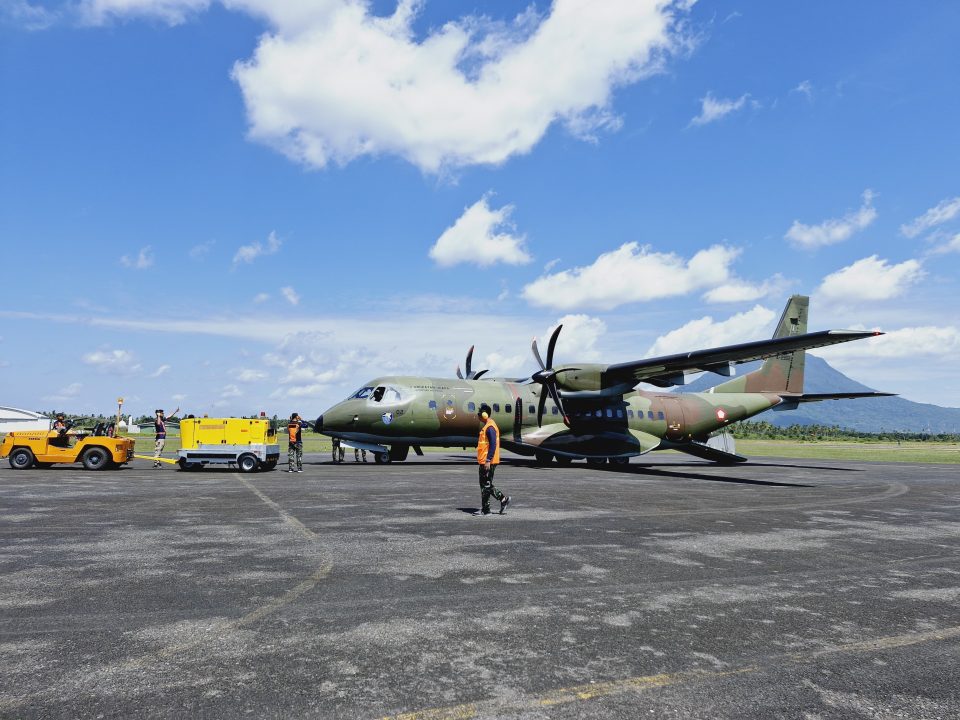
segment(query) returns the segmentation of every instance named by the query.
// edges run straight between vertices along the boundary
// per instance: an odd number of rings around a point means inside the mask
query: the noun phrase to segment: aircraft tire
[[[248,452],[240,455],[237,461],[237,465],[240,472],[245,473],[254,472],[257,468],[259,463],[256,457]]]
[[[535,457],[537,464],[544,466],[550,465],[553,459],[553,455],[551,453],[544,451],[535,451]]]
[[[389,453],[391,461],[401,462],[406,460],[410,449],[408,445],[392,445],[390,448]]]
[[[601,467],[605,465],[607,461],[607,458],[588,457],[586,458],[587,464],[593,467]]]
[[[375,453],[374,456],[375,463],[380,464],[389,464],[391,461],[391,457],[389,452],[383,452],[381,453]]]
[[[11,468],[18,470],[23,470],[32,467],[34,463],[34,456],[30,449],[26,448],[17,448],[10,454],[8,462]]]
[[[571,465],[573,459],[567,456],[557,455],[555,458],[558,465],[565,467]]]
[[[97,471],[109,468],[110,457],[106,450],[100,447],[91,447],[84,452],[81,461],[85,469],[91,471]]]
[[[619,457],[617,458],[610,458],[610,463],[617,466],[625,466],[629,464],[629,457]]]

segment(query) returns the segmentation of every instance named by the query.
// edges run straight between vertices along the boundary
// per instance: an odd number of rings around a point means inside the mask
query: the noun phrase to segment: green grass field
[[[807,442],[780,440],[755,440],[741,439],[736,441],[737,452],[748,457],[781,457],[811,459],[827,459],[865,461],[960,464],[960,444],[924,442],[904,442],[898,446],[896,442],[843,442],[829,441]],[[304,451],[310,453],[331,453],[331,443],[329,438],[304,434]],[[134,436],[136,453],[152,455],[154,446],[153,435]],[[169,436],[164,451],[164,457],[172,457],[180,447],[179,437]],[[425,452],[451,452],[459,449],[424,448]],[[286,440],[282,436],[280,440],[282,460],[286,452]]]

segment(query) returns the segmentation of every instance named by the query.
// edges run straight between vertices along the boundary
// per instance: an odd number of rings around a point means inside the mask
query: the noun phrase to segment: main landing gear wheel
[[[605,465],[608,459],[605,458],[589,457],[586,458],[587,464],[593,467],[601,467]]]
[[[109,466],[110,457],[105,449],[98,447],[92,447],[85,451],[82,457],[82,463],[85,469],[91,471],[103,470]]]
[[[34,463],[34,455],[28,448],[18,448],[10,454],[8,461],[12,469],[23,470],[32,467]]]
[[[553,458],[552,454],[545,451],[539,450],[535,452],[536,462],[540,465],[548,465],[552,462]]]
[[[629,465],[629,457],[619,457],[617,458],[610,458],[610,464],[621,467]]]
[[[390,447],[389,453],[391,461],[401,462],[406,460],[409,452],[409,446],[405,445],[394,445]]]
[[[555,458],[558,465],[565,467],[571,465],[573,459],[567,456],[557,455]]]
[[[238,458],[237,463],[240,472],[245,473],[253,472],[257,469],[258,461],[254,455],[248,453],[244,453]]]
[[[379,452],[374,454],[374,459],[377,464],[389,464],[391,461],[391,457],[389,452]]]

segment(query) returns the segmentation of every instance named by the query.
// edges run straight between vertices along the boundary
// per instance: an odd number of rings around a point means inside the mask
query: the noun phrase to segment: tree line
[[[740,421],[728,427],[734,437],[740,439],[761,439],[813,441],[820,440],[875,441],[909,441],[955,443],[960,442],[960,433],[911,432],[896,430],[882,430],[878,432],[869,432],[845,428],[835,425],[830,426],[817,424],[805,425],[796,424],[788,426],[778,426],[766,421]]]

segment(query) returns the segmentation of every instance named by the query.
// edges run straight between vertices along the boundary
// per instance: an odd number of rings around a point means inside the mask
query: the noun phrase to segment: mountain
[[[846,428],[868,432],[893,431],[943,433],[960,433],[960,408],[950,408],[910,401],[898,396],[853,400],[828,401],[802,404],[797,410],[787,411],[771,410],[754,417],[753,420],[765,420],[777,426],[820,424],[830,426],[836,425]],[[838,371],[821,358],[808,353],[806,357],[804,391],[814,393],[869,391],[873,389],[855,381]],[[702,392],[727,379],[707,373],[695,381],[679,389],[678,392]],[[758,362],[738,366],[738,375],[745,374],[760,366]]]

